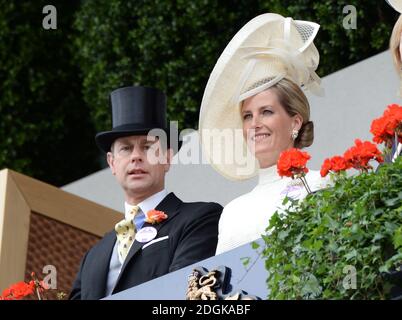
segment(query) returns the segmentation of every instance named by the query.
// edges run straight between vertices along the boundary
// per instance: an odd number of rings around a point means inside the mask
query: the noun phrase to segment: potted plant
[[[338,156],[325,160],[321,171],[322,175],[331,174],[333,183],[331,187],[309,194],[302,202],[284,198],[284,209],[276,212],[270,220],[266,235],[262,235],[265,245],[261,252],[268,273],[267,284],[269,292],[268,299],[379,299],[400,298],[401,293],[402,265],[402,157],[398,157],[394,163],[383,163],[375,172],[368,162],[374,159],[382,163],[383,156],[373,143],[356,140],[356,145],[345,152],[344,156]],[[386,139],[401,139],[402,107],[398,106],[393,111],[389,107],[382,118],[373,121],[372,128],[375,142],[385,142],[387,148],[392,144]],[[387,114],[391,120],[396,114],[400,119],[391,125],[384,119]],[[347,176],[345,170],[352,168],[359,170],[358,174]],[[373,128],[379,129],[380,124],[383,129],[373,132]],[[385,132],[391,128],[388,136]]]

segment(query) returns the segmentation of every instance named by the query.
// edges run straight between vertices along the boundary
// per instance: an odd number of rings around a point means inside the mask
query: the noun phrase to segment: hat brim
[[[96,134],[95,139],[97,145],[100,149],[106,153],[111,151],[111,147],[114,141],[119,138],[124,137],[131,136],[144,135],[148,135],[149,132],[156,128],[134,128],[127,130],[118,130],[106,131]],[[168,129],[164,128],[162,129],[166,134],[167,140],[167,144],[168,148],[172,148],[175,155],[179,151],[182,145],[182,141],[177,141],[177,147],[174,146],[170,138]]]
[[[243,85],[241,79],[244,71],[248,65],[248,61],[244,57],[243,48],[267,46],[275,37],[278,29],[283,30],[284,16],[272,13],[267,13],[256,17],[243,26],[232,39],[226,47],[216,63],[207,83],[202,100],[200,111],[199,122],[200,137],[204,155],[214,169],[223,176],[231,180],[246,180],[256,175],[258,171],[258,162],[249,150],[242,136],[236,134],[237,130],[242,130],[242,121],[240,111],[240,102],[234,98],[239,90],[239,84]],[[314,30],[299,51],[303,53],[313,48],[313,41],[318,31],[319,25],[315,23],[296,20],[298,24],[308,24]],[[211,134],[214,130],[222,132],[231,130],[235,141],[227,143],[222,139],[210,139]],[[233,159],[242,159],[242,161],[233,161],[232,163],[222,162],[222,154],[233,154]],[[313,60],[318,60],[318,51],[313,51]],[[278,80],[288,75],[278,74]],[[255,168],[248,170],[243,168]]]
[[[386,0],[391,7],[398,12],[402,14],[402,0]]]

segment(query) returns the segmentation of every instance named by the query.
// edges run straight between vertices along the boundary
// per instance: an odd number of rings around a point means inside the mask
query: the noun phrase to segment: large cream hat
[[[386,0],[386,2],[388,2],[390,6],[391,6],[397,11],[402,14],[402,0]]]
[[[240,112],[241,101],[268,88],[286,77],[302,87],[310,90],[316,94],[320,94],[320,80],[315,72],[319,62],[319,54],[313,42],[319,28],[318,24],[312,22],[295,20],[271,13],[267,13],[256,17],[247,23],[231,40],[219,58],[210,76],[204,92],[200,110],[199,125],[199,131],[204,155],[214,169],[226,178],[233,180],[243,180],[255,176],[258,170],[258,164],[255,158],[248,149],[242,135],[242,122]]]

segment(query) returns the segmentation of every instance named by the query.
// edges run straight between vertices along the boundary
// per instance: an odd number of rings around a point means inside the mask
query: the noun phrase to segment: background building
[[[381,115],[388,104],[401,102],[396,92],[400,82],[393,67],[390,52],[386,51],[322,78],[322,86],[325,91],[325,97],[319,97],[308,94],[311,107],[311,116],[315,129],[315,136],[313,145],[306,149],[312,156],[308,167],[318,171],[324,159],[342,153],[354,143],[354,139],[371,140],[373,136],[369,133],[371,121]],[[173,165],[167,176],[167,189],[174,192],[185,201],[215,201],[224,205],[234,198],[251,190],[257,182],[256,178],[240,182],[233,182],[224,178],[217,173],[207,164],[179,164]],[[86,177],[65,186],[62,189],[116,210],[121,211],[124,201],[123,194],[108,167]],[[198,140],[198,134],[194,131],[194,139]],[[325,60],[325,56],[321,56],[321,60]]]

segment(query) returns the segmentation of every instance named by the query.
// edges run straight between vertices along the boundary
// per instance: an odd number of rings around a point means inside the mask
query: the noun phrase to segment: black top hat
[[[112,130],[98,133],[95,137],[96,142],[99,148],[106,152],[110,151],[112,143],[118,138],[126,136],[137,135],[146,135],[151,129],[163,129],[168,135],[168,130],[166,116],[166,97],[164,93],[158,89],[147,87],[136,86],[134,87],[124,87],[114,90],[110,95],[110,100],[112,111],[112,120],[113,126]]]

